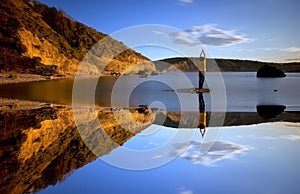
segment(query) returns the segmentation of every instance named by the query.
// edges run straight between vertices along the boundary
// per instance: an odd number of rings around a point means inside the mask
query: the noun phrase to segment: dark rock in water
[[[260,68],[257,72],[257,77],[269,77],[273,78],[278,77],[286,77],[285,73],[277,68],[269,65],[264,65],[264,66]]]
[[[172,92],[187,93],[209,93],[210,91],[210,89],[208,88],[185,88],[183,89],[175,89],[177,90],[169,89],[163,90],[161,91],[168,92]]]
[[[148,111],[149,107],[148,105],[139,105],[138,109],[137,107],[138,113],[144,113]]]
[[[257,112],[262,118],[267,119],[275,118],[286,109],[286,106],[282,105],[257,105],[256,110],[257,108]]]
[[[142,70],[141,70],[137,72],[137,75],[146,75],[146,72]]]
[[[158,72],[154,72],[154,71],[150,74],[153,75],[159,75],[159,73]]]

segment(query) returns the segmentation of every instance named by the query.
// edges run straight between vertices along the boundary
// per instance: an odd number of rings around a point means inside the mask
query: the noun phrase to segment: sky
[[[219,0],[153,0],[149,1],[133,0],[62,0],[39,0],[47,5],[62,9],[74,19],[87,25],[101,32],[108,34],[122,42],[127,43],[128,39],[137,38],[131,34],[129,36],[114,36],[115,32],[119,33],[126,29],[133,27],[133,30],[141,30],[135,26],[150,24],[156,24],[178,29],[173,32],[167,30],[162,32],[157,30],[155,35],[160,35],[173,42],[167,44],[163,44],[164,48],[153,46],[156,43],[151,43],[134,49],[155,61],[155,59],[179,56],[178,52],[169,51],[166,48],[178,48],[174,45],[180,45],[186,48],[184,54],[189,57],[198,56],[202,47],[208,52],[210,57],[219,58],[224,58],[245,59],[262,61],[285,62],[300,61],[300,10],[300,1],[296,0]],[[137,36],[144,36],[138,32]]]

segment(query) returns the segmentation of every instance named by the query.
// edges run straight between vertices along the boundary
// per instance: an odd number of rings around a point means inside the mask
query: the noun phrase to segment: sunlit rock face
[[[143,66],[144,62],[149,62],[150,60],[139,53],[132,50],[122,43],[113,39],[109,36],[93,29],[79,22],[75,21],[63,11],[43,4],[36,1],[14,0],[0,2],[0,53],[0,70],[5,72],[37,74],[46,76],[53,75],[71,75],[75,74],[80,63],[89,51],[97,45],[93,53],[93,57],[86,61],[81,73],[90,74],[99,74],[102,70],[110,72],[123,72],[128,68],[133,65],[139,64],[139,66]],[[99,59],[106,62],[106,67],[102,69],[98,68]],[[146,69],[154,70],[154,65],[145,65]],[[100,40],[101,43],[97,44]]]

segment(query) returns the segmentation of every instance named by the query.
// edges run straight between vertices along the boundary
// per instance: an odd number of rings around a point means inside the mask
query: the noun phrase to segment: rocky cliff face
[[[100,57],[111,56],[115,57],[109,63],[105,70],[109,71],[122,72],[132,65],[149,60],[140,54],[130,49],[120,42],[113,39],[108,36],[71,19],[64,11],[49,7],[36,1],[22,0],[8,0],[1,2],[0,7],[0,71],[5,72],[30,73],[34,74],[47,75],[61,74],[63,75],[74,74],[77,70],[79,63],[90,49],[100,40],[106,38],[106,42],[102,47],[105,51],[105,56],[103,55]],[[98,74],[97,69],[91,68],[87,71],[93,71]],[[123,51],[117,54],[115,53],[115,49]]]

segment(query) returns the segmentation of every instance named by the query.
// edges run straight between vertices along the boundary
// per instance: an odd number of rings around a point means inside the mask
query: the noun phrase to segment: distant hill
[[[281,70],[285,72],[300,72],[300,63],[273,63],[254,61],[247,60],[227,59],[207,59],[207,71],[211,72],[220,71],[224,72],[228,71],[237,72],[243,72],[247,71],[256,72],[260,68],[265,65],[270,65],[276,67]],[[158,71],[163,72],[171,72],[178,71],[189,72],[193,72],[198,71],[197,65],[198,63],[198,58],[192,57],[190,58],[181,57],[177,58],[170,58],[159,60],[154,62]],[[214,64],[217,64],[219,70],[218,70]]]
[[[37,1],[23,0],[7,0],[1,1],[0,8],[0,71],[3,72],[27,73],[43,75],[53,75],[57,74],[66,75],[71,75],[76,72],[80,62],[89,50],[100,40],[106,38],[105,44],[101,49],[106,52],[99,57],[105,57],[109,58],[115,55],[116,51],[124,51],[117,55],[113,60],[109,60],[109,64],[104,69],[109,72],[122,72],[130,66],[143,61],[150,61],[146,57],[130,49],[120,42],[113,39],[107,35],[90,28],[79,22],[75,21],[63,11],[43,4]],[[96,70],[91,69],[89,71]]]

